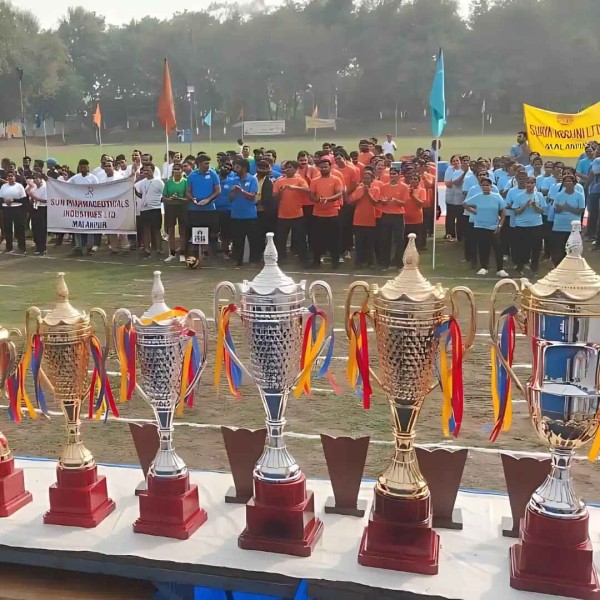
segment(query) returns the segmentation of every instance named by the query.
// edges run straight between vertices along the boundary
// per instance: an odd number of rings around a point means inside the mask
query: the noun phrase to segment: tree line
[[[212,3],[206,10],[177,12],[168,21],[145,17],[120,26],[107,25],[102,16],[79,7],[70,9],[55,30],[43,30],[33,14],[0,0],[0,120],[16,119],[20,114],[18,86],[20,67],[27,115],[38,114],[62,120],[67,116],[90,119],[96,102],[100,101],[104,118],[110,125],[124,125],[126,121],[153,119],[161,83],[163,58],[168,58],[179,116],[189,114],[188,86],[194,86],[192,111],[212,110],[234,122],[243,113],[245,119],[300,119],[317,105],[321,116],[364,120],[380,113],[391,119],[397,111],[405,119],[422,118],[427,105],[438,47],[445,51],[447,107],[451,115],[477,115],[484,102],[488,114],[501,115],[520,113],[522,101],[562,112],[573,112],[600,99],[600,72],[596,64],[600,51],[600,1],[579,0],[574,4],[558,0],[473,0],[468,20],[461,18],[456,0],[317,0],[300,4],[290,0],[269,11],[259,2],[246,12],[227,3]]]

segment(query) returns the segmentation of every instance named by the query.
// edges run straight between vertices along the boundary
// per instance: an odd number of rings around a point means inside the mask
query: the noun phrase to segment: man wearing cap
[[[338,269],[340,261],[340,226],[339,213],[342,203],[342,198],[344,187],[340,179],[332,176],[331,171],[331,160],[327,157],[319,157],[317,165],[320,172],[320,177],[313,179],[310,184],[311,199],[315,205],[313,213],[315,232],[313,248],[313,266],[319,269],[321,262],[321,257],[327,251],[331,253],[332,269]]]

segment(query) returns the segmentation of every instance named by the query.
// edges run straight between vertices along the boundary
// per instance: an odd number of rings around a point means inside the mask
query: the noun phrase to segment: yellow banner
[[[309,116],[305,116],[305,126],[307,131],[311,129],[330,128],[336,129],[336,119],[328,119],[320,118]]]
[[[531,151],[536,151],[545,156],[570,157],[578,157],[584,152],[585,146],[590,141],[600,139],[600,101],[576,114],[566,114],[547,111],[525,104],[523,106],[529,145]]]

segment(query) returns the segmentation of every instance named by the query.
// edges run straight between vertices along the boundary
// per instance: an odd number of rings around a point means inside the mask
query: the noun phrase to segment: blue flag
[[[204,118],[204,122],[207,126],[211,127],[212,125],[212,109]]]
[[[443,51],[440,48],[437,60],[437,66],[429,98],[429,106],[431,118],[432,135],[436,138],[441,137],[446,124],[445,84],[444,63]]]

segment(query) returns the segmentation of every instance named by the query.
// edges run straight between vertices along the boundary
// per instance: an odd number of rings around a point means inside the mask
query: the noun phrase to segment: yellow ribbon
[[[184,356],[181,379],[181,384],[179,397],[179,401],[177,406],[176,413],[179,417],[184,413],[185,398],[185,394],[187,387],[187,381],[189,370],[190,365],[192,357],[192,352],[193,348],[192,341],[190,338],[187,345]]]
[[[442,346],[440,356],[440,380],[443,398],[442,405],[442,415],[441,415],[443,435],[447,437],[450,435],[449,422],[452,415],[452,374],[451,369],[448,369],[448,360],[446,348],[445,337],[440,342]]]
[[[596,432],[595,438],[591,448],[588,455],[588,459],[593,462],[597,459],[600,452],[600,426]]]
[[[26,346],[26,351],[21,363],[18,368],[18,381],[17,404],[17,409],[21,414],[21,409],[24,404],[31,419],[37,419],[38,417],[34,407],[29,398],[24,383],[24,379],[30,365],[32,353],[32,338],[30,337]]]
[[[311,372],[320,350],[325,339],[327,322],[323,318],[316,339],[313,345],[312,337],[312,333],[309,332],[307,346],[305,350],[305,365],[294,391],[294,396],[299,397],[304,389],[308,395],[310,393],[311,377]]]
[[[127,399],[127,386],[128,370],[127,357],[125,351],[125,347],[124,338],[126,334],[126,326],[124,325],[119,327],[117,339],[117,350],[121,369],[120,388],[120,401],[124,403]]]
[[[224,345],[225,335],[225,320],[228,320],[228,316],[225,315],[226,306],[220,308],[218,320],[218,333],[216,351],[216,360],[214,378],[214,383],[215,387],[219,386],[223,363],[225,359],[224,355],[225,349]]]
[[[142,325],[149,325],[153,323],[153,322],[157,322],[171,318],[186,316],[188,313],[188,311],[181,309],[174,309],[165,312],[150,318],[142,319],[140,321]]]
[[[498,392],[497,384],[498,364],[496,346],[491,346],[491,392],[494,414],[494,421],[497,421],[500,415],[501,401]],[[512,423],[512,388],[507,380],[508,391],[502,429],[504,431],[509,431]],[[507,378],[509,377],[507,373]]]

